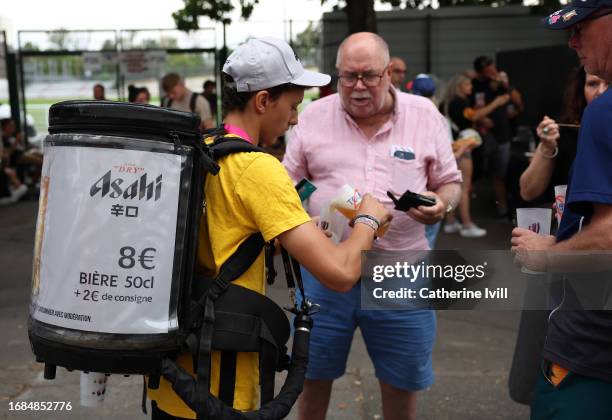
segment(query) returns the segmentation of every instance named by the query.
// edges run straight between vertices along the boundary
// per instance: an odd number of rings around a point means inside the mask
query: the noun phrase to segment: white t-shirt
[[[204,123],[211,119],[212,115],[209,103],[203,96],[198,94],[196,97],[195,106],[195,110],[193,111],[190,106],[193,92],[187,89],[186,93],[181,100],[176,99],[172,101],[170,108],[171,109],[188,112],[194,112],[199,115],[203,123]]]

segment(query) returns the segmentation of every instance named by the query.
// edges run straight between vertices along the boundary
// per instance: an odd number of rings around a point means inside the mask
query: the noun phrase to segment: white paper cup
[[[552,211],[551,209],[539,208],[517,208],[517,227],[524,228],[541,235],[550,235]],[[540,274],[542,273],[530,270],[523,267],[521,271],[528,274]]]
[[[104,373],[88,372],[90,373],[81,372],[80,381],[80,405],[88,407],[97,407],[103,402],[106,390],[107,377]]]
[[[564,211],[566,195],[567,185],[558,185],[554,187],[555,201],[555,216],[558,224],[560,224],[561,219]]]
[[[517,208],[517,227],[524,228],[530,230],[538,234],[545,235],[549,235],[550,233],[552,210],[543,208]]]

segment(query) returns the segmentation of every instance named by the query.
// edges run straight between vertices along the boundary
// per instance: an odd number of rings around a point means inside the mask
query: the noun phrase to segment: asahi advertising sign
[[[175,315],[169,313],[182,156],[155,152],[84,147],[51,146],[45,150],[41,198],[37,231],[33,287],[34,318],[48,324],[85,331],[127,334],[145,334],[166,333],[177,325]]]

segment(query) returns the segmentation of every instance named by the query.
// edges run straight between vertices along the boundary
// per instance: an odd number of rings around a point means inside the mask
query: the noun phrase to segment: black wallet
[[[391,191],[387,191],[387,195],[391,198],[395,205],[395,210],[406,211],[413,207],[417,207],[421,205],[429,207],[436,204],[436,199],[434,198],[411,192],[412,191],[408,190],[398,199]]]

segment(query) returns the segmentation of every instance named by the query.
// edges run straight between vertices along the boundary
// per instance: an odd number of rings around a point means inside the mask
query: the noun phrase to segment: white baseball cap
[[[304,69],[291,47],[283,40],[272,37],[263,37],[259,38],[251,38],[237,48],[228,58],[223,67],[223,72],[232,77],[235,83],[237,92],[251,92],[261,90],[288,83],[306,87],[317,87],[324,86],[330,83],[332,77],[328,75]]]

